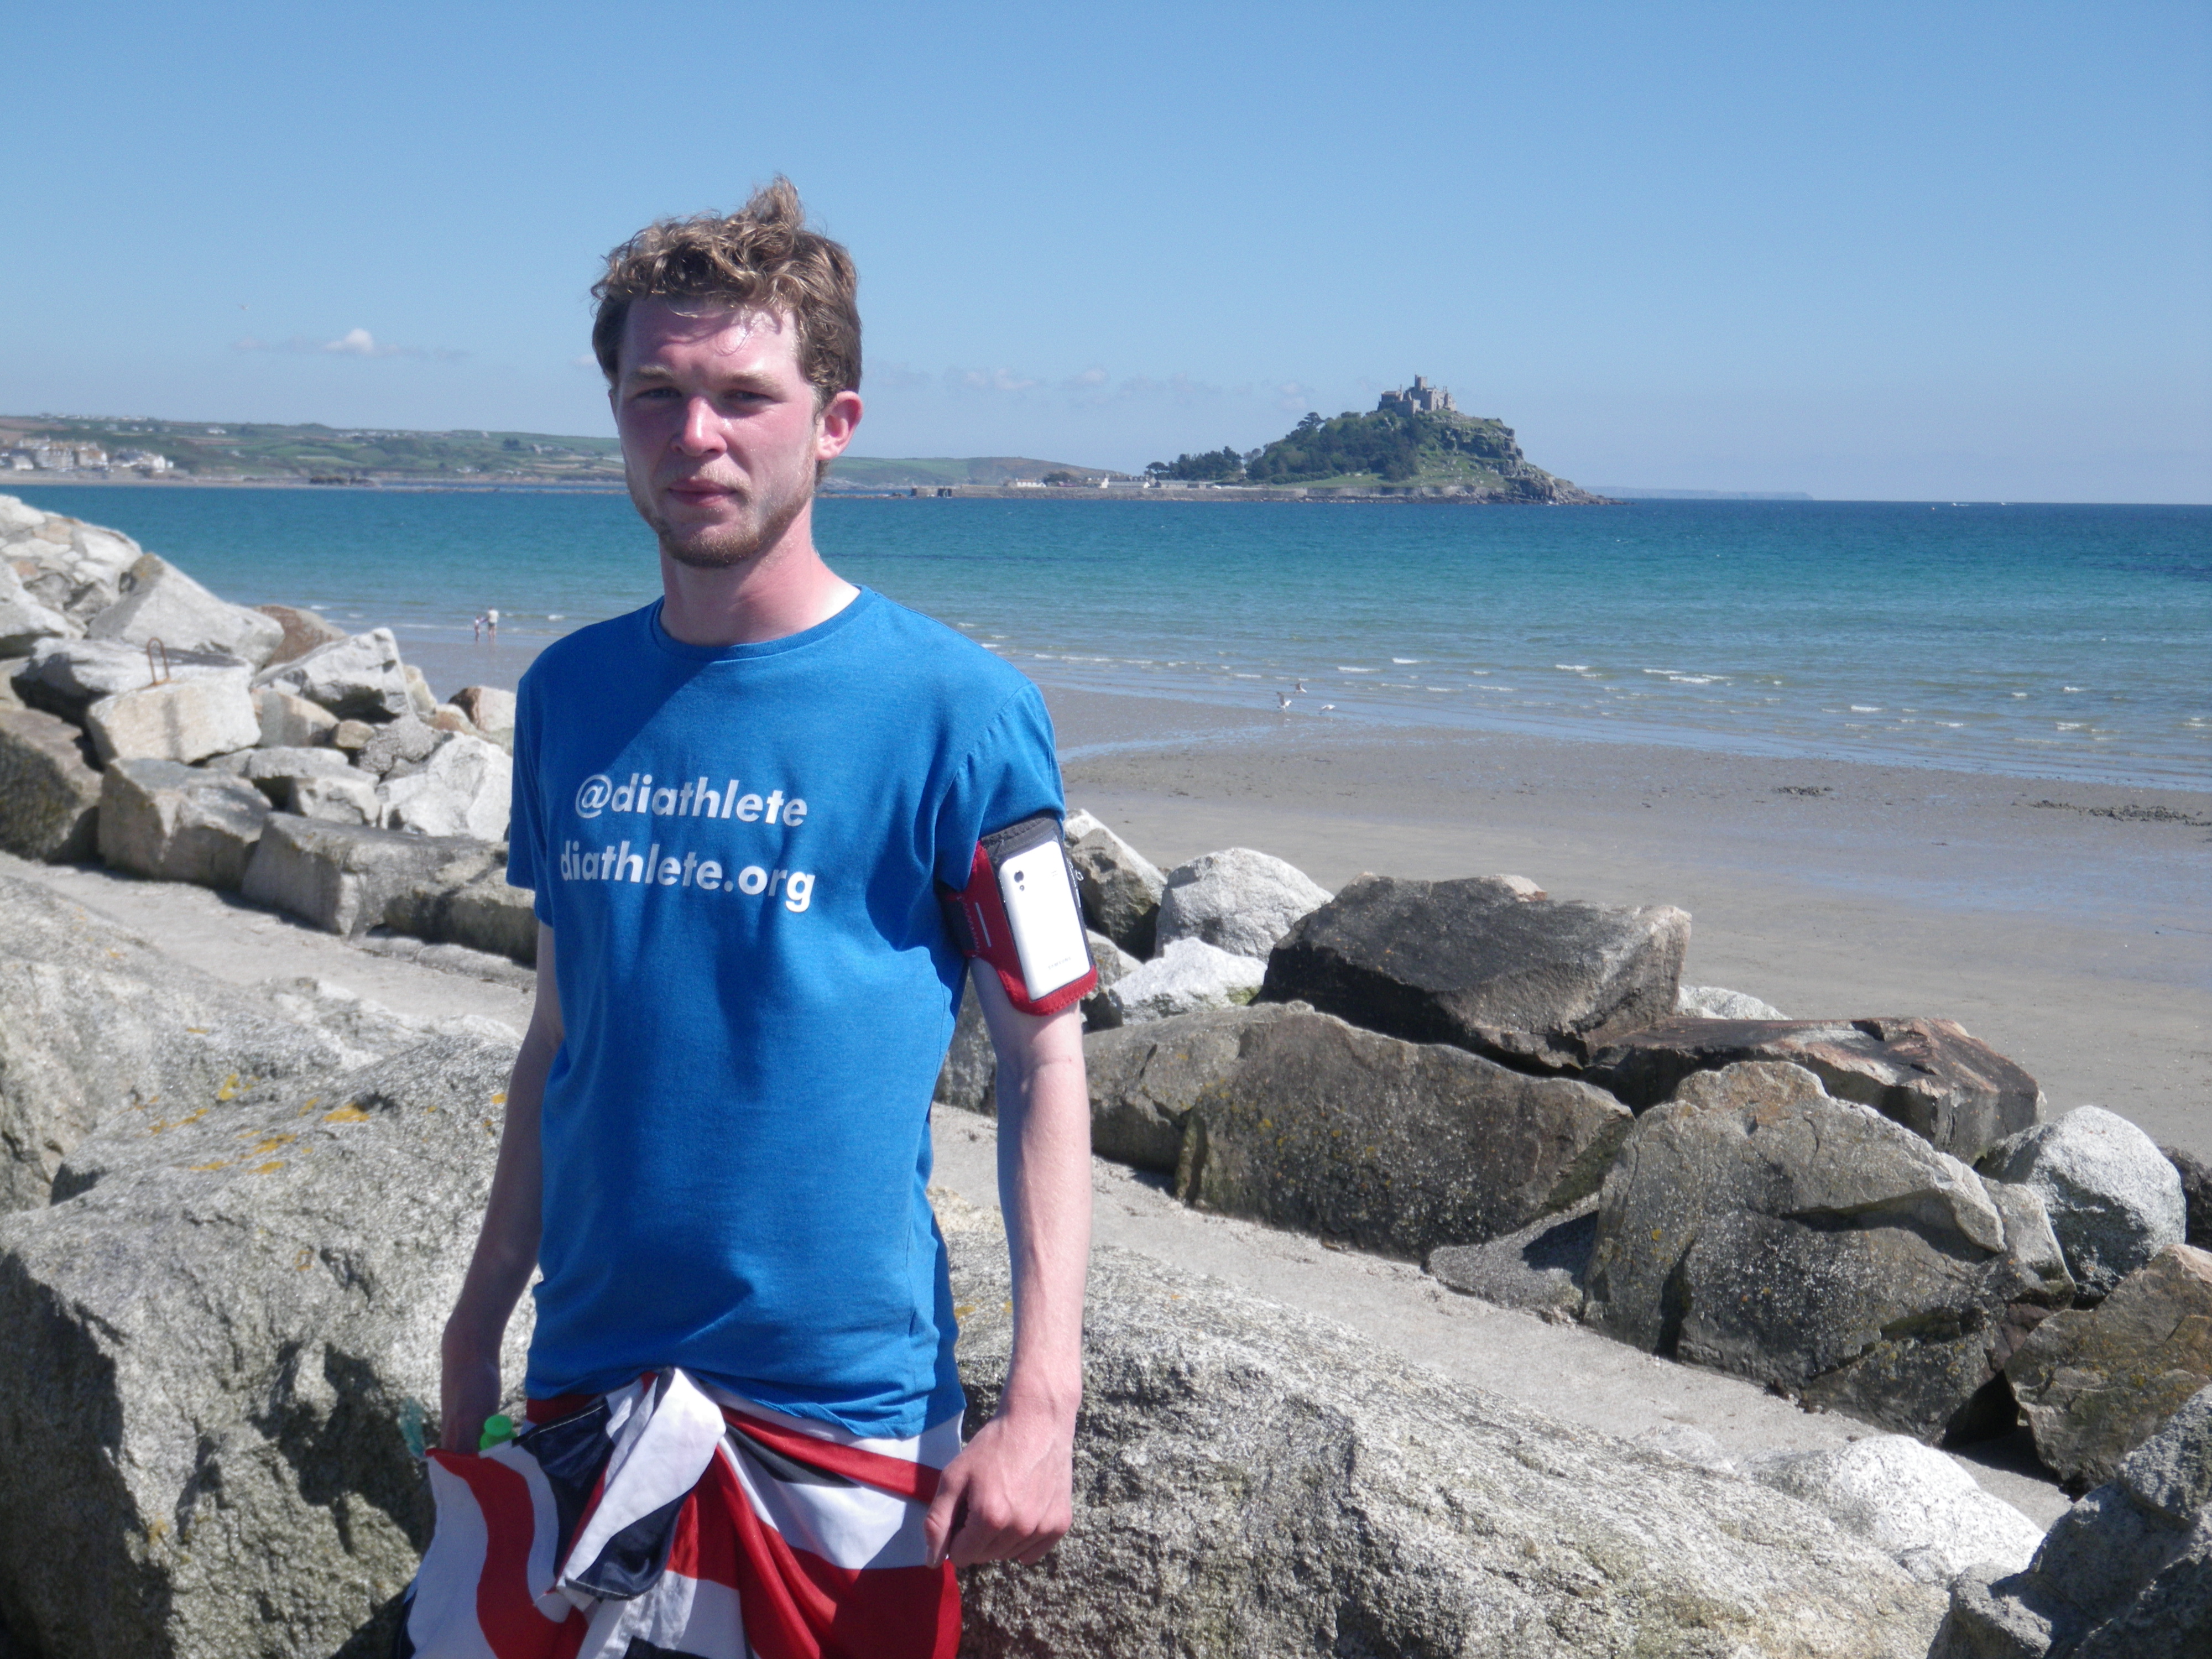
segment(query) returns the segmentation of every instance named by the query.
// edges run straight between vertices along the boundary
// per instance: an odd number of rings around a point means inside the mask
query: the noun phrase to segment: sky
[[[590,286],[605,252],[655,216],[727,209],[781,171],[860,263],[866,358],[858,454],[1015,454],[1116,468],[1279,436],[1305,411],[1359,409],[1419,373],[1515,428],[1536,465],[1594,486],[1802,491],[1834,498],[2212,501],[2212,5],[2189,3],[1518,4],[777,7],[717,3],[254,5],[20,7],[5,25],[10,161],[0,173],[0,410],[605,434],[612,428],[587,346]]]

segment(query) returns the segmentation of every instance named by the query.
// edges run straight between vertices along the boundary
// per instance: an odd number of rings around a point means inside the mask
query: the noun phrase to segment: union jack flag
[[[395,1659],[952,1659],[960,1635],[958,1592],[951,1565],[927,1566],[921,1524],[942,1468],[960,1449],[957,1419],[908,1440],[866,1439],[766,1409],[667,1369],[607,1395],[531,1402],[529,1428],[480,1455],[429,1453],[436,1531],[405,1601]]]

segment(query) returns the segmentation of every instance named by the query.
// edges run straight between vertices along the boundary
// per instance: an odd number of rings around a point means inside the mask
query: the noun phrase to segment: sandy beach
[[[1798,1017],[1938,1016],[1956,1019],[2036,1076],[2054,1113],[2094,1101],[2134,1120],[2160,1140],[2212,1156],[2212,792],[2156,790],[1907,768],[1749,757],[1706,750],[1346,725],[1310,715],[1049,690],[1071,805],[1089,808],[1164,868],[1218,847],[1243,844],[1287,859],[1332,889],[1363,870],[1424,878],[1510,872],[1532,878],[1555,896],[1613,903],[1676,903],[1694,916],[1686,979],[1749,992]]]

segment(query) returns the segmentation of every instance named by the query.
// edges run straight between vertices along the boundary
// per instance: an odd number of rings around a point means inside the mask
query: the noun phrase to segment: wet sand
[[[1163,868],[1224,845],[1246,845],[1285,858],[1332,888],[1363,870],[1425,878],[1509,872],[1531,877],[1555,896],[1613,903],[1674,902],[1694,916],[1686,979],[1752,993],[1796,1017],[1926,1015],[1953,1018],[2036,1075],[2054,1113],[2094,1101],[2132,1119],[2160,1139],[2212,1157],[2212,794],[1823,761],[1778,760],[1685,748],[1340,724],[1319,716],[1049,690],[1071,803],[1093,811]]]

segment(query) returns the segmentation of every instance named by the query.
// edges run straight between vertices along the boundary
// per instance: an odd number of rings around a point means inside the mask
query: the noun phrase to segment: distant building
[[[1378,401],[1377,412],[1407,414],[1417,412],[1458,412],[1451,394],[1448,389],[1431,386],[1423,376],[1416,375],[1411,387],[1384,392]]]
[[[76,446],[57,444],[45,438],[34,438],[6,452],[3,465],[12,471],[70,471],[82,470],[105,470],[110,465],[106,451],[96,444]]]

